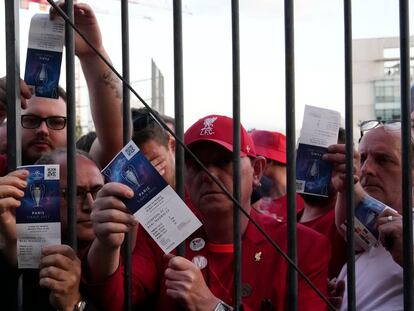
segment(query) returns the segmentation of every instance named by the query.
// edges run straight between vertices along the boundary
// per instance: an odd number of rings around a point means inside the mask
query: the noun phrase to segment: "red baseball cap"
[[[184,141],[186,145],[190,147],[190,145],[196,142],[207,141],[215,142],[233,153],[233,119],[228,117],[219,115],[210,115],[200,119],[187,130],[184,135]],[[256,156],[253,140],[241,124],[241,147],[240,154],[242,157],[247,156],[257,157]]]
[[[278,132],[274,132],[261,130],[255,130],[250,134],[254,142],[256,151],[258,155],[264,156],[264,157],[278,162],[286,165],[286,136]]]

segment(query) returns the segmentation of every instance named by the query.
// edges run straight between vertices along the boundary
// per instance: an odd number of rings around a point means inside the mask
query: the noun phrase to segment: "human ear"
[[[263,174],[266,164],[266,159],[262,156],[257,156],[256,158],[252,159],[253,175],[253,186],[255,187],[259,186],[261,178]]]
[[[174,153],[175,153],[176,147],[176,142],[173,136],[172,135],[168,135],[168,145],[170,150]]]

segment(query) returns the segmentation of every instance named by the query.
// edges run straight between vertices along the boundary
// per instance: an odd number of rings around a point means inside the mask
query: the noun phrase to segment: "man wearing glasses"
[[[403,310],[403,258],[402,221],[402,170],[401,147],[401,125],[397,122],[388,123],[380,122],[365,122],[361,128],[362,137],[358,149],[354,156],[354,181],[355,201],[358,202],[367,194],[393,208],[384,210],[376,219],[376,225],[379,232],[380,244],[365,251],[359,250],[355,257],[356,310]],[[341,226],[344,222],[346,217],[345,160],[345,145],[333,145],[328,148],[329,153],[323,158],[333,162],[337,178],[335,185],[339,191],[336,209],[336,222],[339,230],[345,234]],[[338,276],[338,280],[346,279],[346,264]],[[347,292],[345,291],[341,310],[347,310]]]
[[[72,248],[66,245],[50,245],[42,249],[42,258],[39,270],[26,271],[24,276],[25,284],[23,291],[25,305],[24,310],[85,310],[94,310],[93,303],[80,293],[79,285],[81,273],[81,265],[76,253]],[[98,167],[88,154],[82,151],[77,151],[76,158],[76,175],[77,191],[76,214],[77,218],[76,229],[78,245],[78,253],[81,257],[95,237],[90,217],[91,207],[98,191],[102,188],[104,181]],[[15,210],[20,205],[19,200],[26,185],[27,171],[23,170],[17,170],[5,176],[0,178],[0,232],[3,237],[4,246],[0,247],[0,252],[7,260],[7,265],[14,268],[17,264],[16,249],[16,229]],[[35,164],[60,164],[60,184],[61,194],[60,207],[62,238],[63,242],[69,238],[65,235],[67,228],[67,203],[66,199],[67,189],[67,171],[66,149],[58,149],[41,157]],[[12,310],[13,299],[8,297],[8,309]]]
[[[107,66],[83,40],[77,33],[75,39],[75,53],[79,58],[88,87],[92,116],[97,134],[97,138],[92,147],[90,153],[95,161],[104,167],[122,147],[122,125],[121,102],[122,93],[118,78],[113,74]],[[20,87],[21,91],[22,115],[21,119],[22,131],[22,163],[26,165],[32,164],[43,155],[66,145],[66,96],[63,90],[59,89],[59,99],[54,99],[32,96],[31,92],[25,82],[21,80]],[[74,12],[76,24],[95,47],[104,57],[109,58],[102,44],[100,29],[93,11],[88,5],[82,3],[74,4]],[[2,77],[0,81],[0,124],[2,124],[6,116],[6,78]],[[51,18],[56,18],[57,14],[51,9]],[[63,8],[64,2],[58,3]]]

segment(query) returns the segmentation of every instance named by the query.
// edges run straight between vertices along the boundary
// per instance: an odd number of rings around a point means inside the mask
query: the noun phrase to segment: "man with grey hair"
[[[25,271],[23,292],[24,298],[24,310],[51,310],[52,307],[61,310],[77,310],[75,306],[88,307],[82,310],[94,310],[93,304],[85,295],[81,295],[79,286],[81,273],[81,264],[76,253],[69,245],[49,245],[43,248],[39,270]],[[102,188],[104,181],[99,168],[89,155],[82,151],[77,151],[76,158],[76,176],[77,188],[76,215],[77,219],[76,230],[78,241],[78,254],[82,255],[95,237],[90,217],[91,207],[98,191]],[[7,260],[7,264],[11,269],[17,265],[16,250],[16,226],[15,211],[20,205],[19,199],[22,197],[28,175],[27,171],[23,169],[12,172],[6,176],[0,178],[0,232],[4,239],[4,244],[0,252]],[[63,242],[67,240],[67,203],[66,199],[67,187],[67,159],[66,149],[58,149],[50,154],[46,154],[39,159],[36,164],[60,164],[60,178],[59,182],[61,193],[60,208],[62,235]]]
[[[402,177],[401,136],[400,125],[396,123],[387,125],[379,124],[365,132],[359,144],[359,152],[355,152],[354,162],[355,198],[356,204],[367,194],[389,206],[392,209],[386,209],[377,217],[376,222],[379,233],[380,245],[365,251],[360,250],[356,255],[355,262],[356,310],[381,310],[386,311],[403,309],[403,268],[402,211]],[[336,209],[336,222],[339,230],[345,234],[341,226],[344,222],[346,217],[345,161],[345,145],[331,145],[329,149],[329,154],[325,155],[325,159],[333,162],[337,178],[335,185],[339,192]],[[338,279],[347,281],[346,276],[346,264],[339,275]],[[347,292],[345,292],[341,310],[347,310]]]

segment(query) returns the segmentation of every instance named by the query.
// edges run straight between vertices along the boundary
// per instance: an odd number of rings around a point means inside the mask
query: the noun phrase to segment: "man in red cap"
[[[286,137],[282,133],[262,130],[254,130],[251,134],[257,155],[265,157],[266,161],[266,165],[264,171],[264,176],[268,178],[271,182],[269,196],[263,197],[258,205],[261,212],[268,214],[281,221],[286,220],[287,214],[286,178]],[[301,197],[297,195],[296,200],[296,207],[298,212],[302,210],[304,206],[304,203]]]
[[[163,255],[161,250],[139,226],[136,245],[132,257],[132,301],[135,310],[175,310],[180,309],[209,311],[232,310],[233,296],[233,202],[193,158],[187,157],[185,182],[193,205],[199,212],[203,226],[187,239],[185,257]],[[124,298],[123,269],[120,252],[124,234],[137,224],[136,219],[130,214],[121,200],[133,196],[132,190],[123,184],[108,183],[100,191],[92,209],[91,217],[96,237],[89,251],[86,263],[88,272],[86,279],[89,291],[100,304],[103,310],[122,311]],[[244,310],[286,310],[288,301],[286,288],[288,263],[271,245],[247,217],[242,216],[240,222],[242,238],[242,302]],[[233,158],[232,119],[224,116],[210,115],[198,121],[185,132],[185,143],[207,168],[229,192],[233,192]],[[258,213],[251,208],[250,199],[253,188],[258,186],[264,166],[264,158],[257,157],[252,140],[243,127],[241,127],[240,173],[242,177],[240,205],[272,238],[283,250],[287,250],[287,236],[286,225]],[[325,295],[327,283],[327,270],[329,255],[322,251],[329,247],[328,239],[310,229],[298,224],[298,266]],[[300,310],[326,310],[325,304],[303,279],[299,278],[298,302]]]

